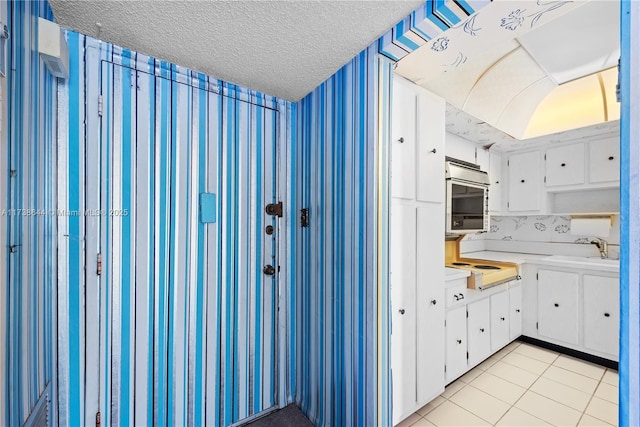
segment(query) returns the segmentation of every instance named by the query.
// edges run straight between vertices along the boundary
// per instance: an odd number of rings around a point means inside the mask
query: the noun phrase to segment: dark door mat
[[[290,404],[284,408],[259,419],[245,426],[250,427],[313,427],[313,425],[309,419],[305,416],[295,404]]]

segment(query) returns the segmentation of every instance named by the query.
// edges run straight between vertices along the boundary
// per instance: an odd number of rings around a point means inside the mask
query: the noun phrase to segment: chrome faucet
[[[602,259],[607,259],[608,257],[608,243],[604,240],[600,238],[594,238],[590,243],[595,245],[599,249],[600,255]]]

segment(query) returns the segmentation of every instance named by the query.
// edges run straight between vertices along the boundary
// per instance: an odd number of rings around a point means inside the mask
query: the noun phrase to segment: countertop
[[[498,261],[505,262],[511,262],[520,265],[526,262],[545,265],[551,265],[559,267],[576,268],[602,272],[615,273],[619,273],[619,263],[612,260],[607,260],[606,262],[600,263],[597,257],[592,258],[582,257],[544,255],[491,251],[480,251],[476,252],[466,253],[462,257],[467,258]]]
[[[445,281],[447,281],[464,278],[470,276],[471,272],[467,270],[453,268],[445,267]]]

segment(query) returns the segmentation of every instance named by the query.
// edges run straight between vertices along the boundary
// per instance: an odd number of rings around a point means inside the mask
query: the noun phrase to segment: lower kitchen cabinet
[[[491,348],[494,352],[499,350],[509,342],[510,331],[509,320],[509,296],[508,291],[502,291],[502,292],[495,294],[490,297],[491,314]]]
[[[542,336],[566,343],[577,345],[579,341],[578,329],[579,285],[579,273],[538,269],[538,333]]]
[[[617,361],[619,350],[619,279],[615,277],[608,277],[584,274],[583,279],[583,288],[584,298],[583,311],[584,333],[584,346],[589,349],[615,356]]]
[[[522,335],[522,286],[520,283],[509,288],[509,338],[510,340],[514,340]]]
[[[467,370],[467,329],[466,306],[461,306],[450,310],[446,312],[445,330],[446,328],[445,337],[446,342],[445,347],[446,354],[445,359],[445,383],[449,383],[457,378]]]
[[[490,314],[490,300],[487,298],[482,300],[469,304],[467,308],[468,365],[473,366],[481,362],[491,355]]]

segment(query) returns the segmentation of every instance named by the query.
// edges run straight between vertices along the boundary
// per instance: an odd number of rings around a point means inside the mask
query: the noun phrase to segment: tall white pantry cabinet
[[[444,100],[399,77],[394,75],[392,105],[391,176],[391,206],[390,221],[391,243],[390,259],[392,326],[391,343],[391,358],[393,389],[393,423],[395,424],[430,401],[444,390],[444,222],[444,172],[445,104]]]

